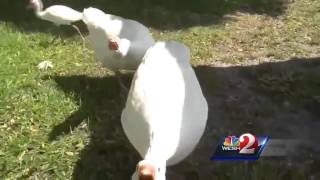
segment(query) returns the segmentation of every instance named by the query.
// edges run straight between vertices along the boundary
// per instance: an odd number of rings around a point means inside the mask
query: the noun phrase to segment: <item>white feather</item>
[[[53,65],[51,61],[44,61],[40,62],[37,66],[39,70],[45,70],[53,68]]]

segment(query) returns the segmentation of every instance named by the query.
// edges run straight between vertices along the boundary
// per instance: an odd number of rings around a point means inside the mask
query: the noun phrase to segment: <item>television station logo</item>
[[[257,160],[260,156],[260,155],[264,148],[269,138],[268,136],[263,136],[257,137],[254,135],[249,133],[245,133],[239,136],[232,135],[223,137],[223,138],[218,145],[214,154],[211,158],[211,160]]]

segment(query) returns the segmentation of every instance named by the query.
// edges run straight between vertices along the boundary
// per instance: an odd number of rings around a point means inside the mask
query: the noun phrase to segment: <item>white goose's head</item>
[[[161,165],[157,163],[155,163],[151,161],[145,160],[141,160],[137,165],[137,166],[136,170],[132,176],[132,180],[165,180],[165,173],[166,169],[165,165]]]
[[[43,5],[42,0],[30,0],[29,3],[28,8],[30,8],[34,10],[36,12],[42,11],[43,9]]]

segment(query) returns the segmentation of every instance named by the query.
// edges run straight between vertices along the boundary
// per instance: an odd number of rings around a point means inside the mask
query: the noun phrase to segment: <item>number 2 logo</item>
[[[244,133],[246,134],[242,134],[239,138],[240,145],[240,149],[239,153],[242,154],[254,154],[258,148],[258,142],[257,138],[253,135],[249,133]]]

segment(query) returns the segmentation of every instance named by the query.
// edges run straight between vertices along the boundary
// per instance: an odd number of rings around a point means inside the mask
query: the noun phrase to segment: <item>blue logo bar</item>
[[[210,159],[213,160],[257,160],[265,147],[267,142],[268,142],[269,138],[268,136],[262,136],[256,137],[256,136],[249,133],[245,133],[240,136],[235,136],[233,135],[229,136],[225,136],[219,143],[214,154]]]

